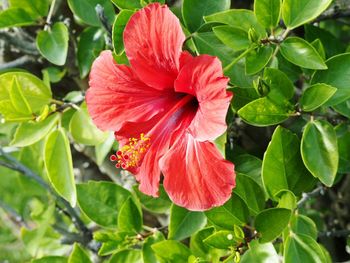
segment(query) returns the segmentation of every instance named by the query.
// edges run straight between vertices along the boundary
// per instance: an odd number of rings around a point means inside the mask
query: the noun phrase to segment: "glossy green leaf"
[[[201,33],[194,33],[193,35],[193,39],[196,46],[200,54],[208,54],[213,56],[217,56],[220,60],[222,62],[223,66],[227,65],[232,61],[235,56],[235,52],[230,48],[224,45],[216,36],[213,32],[205,32]]]
[[[73,137],[76,142],[81,143],[87,145],[97,145],[104,141],[104,140],[108,138],[108,133],[102,131],[97,128],[90,117],[88,113],[87,108],[85,103],[83,103],[80,108],[80,109],[75,112],[70,121],[69,130]]]
[[[76,202],[76,189],[73,170],[72,154],[71,153],[69,141],[67,137],[66,132],[62,129],[57,129],[50,133],[47,138],[45,144],[44,156],[44,160],[46,172],[51,184],[56,191],[64,198],[71,203],[72,206],[75,206]]]
[[[349,120],[350,118],[350,100],[346,100],[348,101],[345,101],[334,106],[331,107],[338,113],[348,118]]]
[[[281,208],[285,208],[293,211],[293,210],[297,208],[297,199],[295,195],[292,191],[288,190],[282,190],[275,194],[275,199],[279,200],[278,201],[278,203],[277,207]]]
[[[133,189],[137,196],[140,202],[145,209],[154,213],[166,213],[170,208],[172,204],[167,194],[164,189],[163,185],[159,185],[159,197],[156,198],[151,196],[146,195],[138,190],[138,185],[133,185]]]
[[[269,62],[272,56],[273,52],[273,48],[269,46],[262,46],[248,53],[246,57],[246,64],[245,71],[246,69],[246,74],[251,75],[255,74],[262,70]]]
[[[77,58],[79,69],[81,79],[82,78],[86,77],[90,71],[93,62],[104,48],[105,44],[103,31],[101,29],[92,27],[88,27],[79,35],[77,47]]]
[[[210,0],[184,0],[182,6],[182,15],[186,26],[191,32],[195,32],[204,22],[203,17],[214,13],[226,10],[230,8],[231,0],[218,0],[214,1]]]
[[[284,263],[294,263],[296,258],[300,262],[321,263],[326,262],[325,257],[321,248],[313,238],[306,235],[298,234],[291,233],[287,239],[285,243],[284,250]]]
[[[101,143],[95,146],[95,150],[96,162],[98,165],[102,165],[102,163],[103,163],[110,152],[113,146],[116,141],[115,137],[113,133],[110,133],[108,137]]]
[[[88,183],[78,184],[77,187],[77,192],[78,202],[80,207],[85,214],[92,220],[102,226],[116,228],[118,224],[118,215],[121,208],[124,203],[131,195],[129,191],[118,185],[111,182],[99,182],[89,181]]]
[[[304,163],[313,176],[317,177],[319,180],[327,186],[332,186],[337,172],[339,157],[336,134],[332,125],[325,121],[318,120],[309,122],[306,126],[302,137],[301,146],[301,152]]]
[[[247,123],[255,126],[265,126],[274,125],[282,122],[289,118],[293,113],[289,107],[285,106],[277,105],[268,98],[264,97],[266,98],[261,98],[253,101],[249,103],[243,107],[238,111],[238,115]]]
[[[338,126],[337,125],[336,129],[338,145],[339,157],[339,162],[338,173],[346,173],[350,172],[350,150],[349,152],[350,146],[350,128],[347,124],[342,124]]]
[[[11,8],[21,8],[25,10],[27,12],[34,17],[46,16],[49,10],[50,0],[28,0],[24,1],[20,0],[9,0],[9,5],[10,3]]]
[[[83,251],[85,250],[81,248],[81,246],[76,243],[74,243],[73,250],[69,257],[68,262],[69,263],[82,263],[82,262],[86,263],[90,263],[92,262],[89,257],[86,251]]]
[[[235,28],[239,28],[243,30],[248,33],[249,29],[254,28],[254,29],[260,37],[262,37],[266,36],[266,32],[264,28],[260,25],[255,16],[253,11],[249,10],[241,9],[231,9],[229,10],[213,14],[205,17],[204,20],[207,22],[216,22],[226,24],[231,26]]]
[[[307,111],[306,112],[315,110],[324,104],[334,95],[337,90],[337,89],[333,87],[326,84],[320,83],[311,86],[306,89],[303,93],[300,99],[300,103],[303,111]]]
[[[143,263],[156,263],[158,262],[153,249],[152,250],[152,245],[162,241],[165,239],[162,233],[158,231],[155,232],[155,233],[147,238],[143,244],[142,249],[142,255]]]
[[[235,99],[231,101],[231,106],[234,111],[237,112],[237,111],[248,103],[254,100],[259,98],[259,96],[257,93],[255,88],[243,88],[235,87],[230,90],[234,93]]]
[[[259,263],[280,263],[280,259],[272,243],[268,243],[260,244],[257,240],[253,240],[253,241],[249,243],[249,248],[243,255],[241,259],[240,263],[252,263],[250,262]]]
[[[295,214],[292,219],[290,223],[290,228],[293,233],[297,234],[301,234],[306,235],[312,237],[315,241],[317,238],[317,229],[316,225],[312,219],[304,215],[299,214]]]
[[[236,174],[236,186],[233,192],[233,193],[238,195],[239,196],[243,199],[250,210],[255,214],[259,213],[263,208],[265,204],[265,197],[263,189],[250,177],[244,174],[240,173]]]
[[[207,259],[209,260],[210,258],[210,252],[213,248],[211,247],[205,243],[204,244],[204,240],[212,234],[214,233],[214,227],[209,227],[201,230],[191,236],[190,243],[190,247],[191,251],[195,256]]]
[[[274,240],[281,234],[284,229],[288,224],[291,216],[291,210],[283,208],[270,208],[263,211],[257,215],[254,224],[256,229],[260,235],[260,242],[263,243],[269,242]]]
[[[133,11],[127,10],[122,10],[117,16],[113,24],[112,33],[112,41],[114,50],[117,55],[121,55],[124,50],[123,34],[125,27],[128,22],[130,18],[134,13]]]
[[[25,10],[22,8],[10,8],[0,12],[0,28],[4,28],[18,26],[27,26],[36,24],[36,18],[34,17]]]
[[[164,262],[187,262],[188,258],[191,254],[191,253],[188,247],[181,243],[177,241],[173,240],[166,240],[154,244],[152,245],[152,249],[153,249],[157,257],[163,261]]]
[[[223,228],[228,229],[232,229],[234,225],[244,225],[247,220],[249,214],[249,210],[244,201],[237,195],[233,194],[231,198],[223,205],[219,207],[213,208],[205,212],[208,220],[214,224]]]
[[[206,238],[203,242],[208,245],[215,248],[222,249],[228,249],[232,247],[236,247],[239,243],[236,239],[233,231],[223,230],[219,231],[218,231]]]
[[[225,75],[227,75],[230,79],[230,84],[234,86],[236,86],[240,88],[254,88],[253,81],[255,77],[256,76],[246,75],[245,70],[245,58],[243,58],[229,69],[225,71]],[[232,58],[228,63],[232,62]],[[256,95],[258,94],[255,91]]]
[[[318,53],[314,47],[306,41],[298,37],[290,37],[284,40],[280,46],[281,48],[281,54],[290,62],[303,68],[313,69],[318,70],[327,69],[327,66],[322,58]]]
[[[213,31],[219,40],[223,42],[226,45],[234,50],[238,51],[243,49],[247,49],[249,47],[250,43],[248,36],[248,33],[244,30],[243,29],[226,25],[222,25],[224,26],[217,26],[213,28]]]
[[[31,263],[67,263],[68,261],[66,257],[56,256],[47,256],[45,257],[44,257],[37,259],[32,260]]]
[[[235,171],[239,173],[243,173],[251,178],[261,186],[262,186],[261,174],[262,160],[261,160],[255,156],[247,154],[241,154],[239,155],[234,157],[233,162],[234,160],[235,167]]]
[[[285,23],[288,28],[292,29],[311,21],[320,15],[324,11],[325,11],[330,4],[331,4],[332,0],[284,0],[282,7],[282,17]]]
[[[350,78],[350,52],[345,54],[341,54],[333,57],[326,61],[328,68],[326,71],[317,71],[314,75],[311,82],[314,84],[319,83],[324,83],[329,85],[337,89],[336,93],[326,102],[325,106],[333,106],[345,101],[350,98],[350,90],[349,86]]]
[[[23,93],[22,89],[19,84],[16,76],[14,76],[11,85],[9,94],[10,96],[10,100],[16,111],[24,116],[26,116],[31,117],[32,113],[32,110],[28,102]]]
[[[308,172],[303,163],[300,153],[300,142],[297,136],[290,131],[280,126],[278,126],[274,132],[271,141],[268,146],[264,156],[262,167],[262,177],[265,189],[269,196],[274,199],[274,197],[280,190],[290,190],[297,195],[300,194],[313,184],[313,178]]]
[[[203,212],[190,211],[184,208],[177,206],[173,204],[171,208],[170,215],[170,221],[169,228],[168,239],[182,240],[190,236],[197,231],[204,227],[206,223],[206,218]]]
[[[49,61],[54,64],[59,65],[63,65],[65,64],[68,51],[68,43],[69,37],[68,30],[66,26],[63,22],[57,22],[47,31],[43,31],[39,32],[36,39],[36,43],[37,47],[41,54],[43,56]]]
[[[325,51],[322,43],[320,40],[321,39],[316,39],[312,42],[311,43],[311,44],[316,50],[322,58],[323,59],[327,58],[326,57]]]
[[[53,114],[44,120],[40,122],[25,122],[20,124],[17,128],[13,139],[10,144],[15,147],[23,147],[34,144],[35,143],[44,138],[53,128],[58,122],[59,118],[60,118],[59,114]]]
[[[280,0],[255,0],[254,3],[254,12],[257,19],[260,23],[262,25],[266,28],[270,29],[276,27],[278,24],[280,17],[280,11],[282,3],[282,1]]]
[[[129,197],[124,203],[121,207],[118,216],[118,230],[130,232],[136,232],[136,233],[140,231],[142,227],[142,214],[140,210],[135,203],[131,197]]]
[[[127,250],[122,250],[116,253],[110,258],[108,262],[111,263],[124,263],[128,262],[139,263],[143,263],[141,251],[140,250],[132,249],[125,249]]]
[[[112,24],[114,20],[115,14],[114,8],[113,5],[110,0],[68,0],[68,4],[74,15],[78,17],[84,22],[89,25],[94,26],[101,26],[101,23],[98,17],[95,9],[98,4],[102,6],[104,10],[104,12],[110,24]]]
[[[27,113],[23,115],[23,106],[19,101],[15,102],[16,106],[12,103],[17,97],[22,101],[29,104],[24,107],[30,108],[32,113],[39,114],[43,107],[49,103],[51,99],[52,95],[51,90],[39,79],[35,76],[31,74],[23,72],[8,72],[0,75],[0,113],[4,116],[6,120],[13,121],[21,121],[26,120],[33,119],[33,115]],[[12,87],[14,83],[16,86]],[[20,111],[16,110],[20,108]]]
[[[263,78],[264,84],[267,85],[268,91],[267,97],[273,101],[273,102],[278,104],[282,104],[282,105],[286,103],[286,100],[289,100],[293,98],[295,91],[294,86],[292,82],[285,73],[277,69],[271,68],[265,68]]]
[[[141,8],[140,0],[111,0],[119,9],[126,9],[133,10]],[[125,10],[122,10],[119,14],[124,11]]]

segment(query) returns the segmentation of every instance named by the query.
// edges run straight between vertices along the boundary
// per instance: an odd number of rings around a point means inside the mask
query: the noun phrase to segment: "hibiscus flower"
[[[178,19],[167,6],[153,3],[138,11],[130,18],[123,35],[126,53],[131,66],[116,64],[111,51],[103,51],[93,64],[86,99],[89,112],[95,124],[102,130],[113,130],[120,145],[119,151],[110,158],[116,162],[116,167],[130,171],[140,183],[139,188],[145,194],[157,197],[161,173],[164,177],[163,186],[173,202],[190,210],[200,211],[224,204],[230,198],[235,182],[234,165],[225,160],[213,142],[218,137],[226,131],[225,117],[233,94],[225,90],[229,79],[223,76],[222,66],[218,58],[207,55],[194,57],[182,49],[185,38]]]

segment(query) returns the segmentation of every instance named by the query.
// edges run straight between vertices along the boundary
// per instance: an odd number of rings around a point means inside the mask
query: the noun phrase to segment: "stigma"
[[[129,142],[119,149],[116,153],[116,154],[110,156],[110,160],[114,162],[116,162],[115,167],[125,169],[139,167],[144,156],[151,144],[150,142],[150,138],[145,136],[142,132],[139,138],[129,138]]]

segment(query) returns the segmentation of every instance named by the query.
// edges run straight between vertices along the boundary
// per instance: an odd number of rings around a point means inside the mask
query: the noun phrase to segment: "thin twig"
[[[343,230],[337,230],[329,231],[319,232],[318,235],[320,237],[346,237],[350,236],[350,230],[346,230],[347,229]]]
[[[4,63],[0,65],[0,71],[5,70],[11,69],[12,68],[21,67],[29,63],[34,61],[34,58],[30,56],[26,55],[23,56],[18,58],[12,61],[5,63]]]
[[[98,3],[95,7],[95,10],[98,17],[101,23],[107,32],[110,37],[112,36],[112,27],[108,21],[108,20],[105,14],[103,6],[99,4]]]
[[[318,187],[312,191],[308,193],[304,193],[302,194],[302,198],[298,201],[297,206],[299,208],[303,206],[306,202],[312,198],[317,196],[319,195],[323,195],[325,190],[324,186],[320,186]]]
[[[44,28],[45,31],[49,29],[51,26],[51,22],[52,24],[51,20],[54,13],[55,6],[56,2],[56,0],[52,0],[52,1],[49,11],[48,16],[47,16]]]
[[[0,199],[0,208],[4,209],[17,223],[26,227],[27,227],[27,225],[22,216],[15,211],[15,210]]]
[[[333,8],[331,8],[327,10],[317,18],[314,21],[315,23],[327,20],[334,20],[334,19],[350,17],[350,5],[344,6],[346,7],[341,7],[337,5],[334,5]]]
[[[19,38],[18,36],[5,31],[0,31],[0,39],[2,39],[6,41],[6,42],[20,51],[26,54],[34,55],[38,55],[39,54],[36,47],[34,43],[29,42]]]

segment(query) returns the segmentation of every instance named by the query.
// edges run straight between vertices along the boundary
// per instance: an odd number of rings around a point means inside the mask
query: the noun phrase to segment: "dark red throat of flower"
[[[184,114],[189,113],[194,116],[194,114],[198,108],[198,103],[197,98],[193,96],[188,94],[180,93],[175,93],[174,98],[177,102],[161,117],[157,123],[147,134],[141,133],[139,138],[129,138],[129,142],[119,149],[115,154],[110,156],[110,160],[116,163],[116,168],[120,168],[125,169],[138,167],[144,156],[150,147],[151,145],[151,138],[153,133],[159,133],[159,130],[166,129],[165,127],[171,127],[177,123]]]

